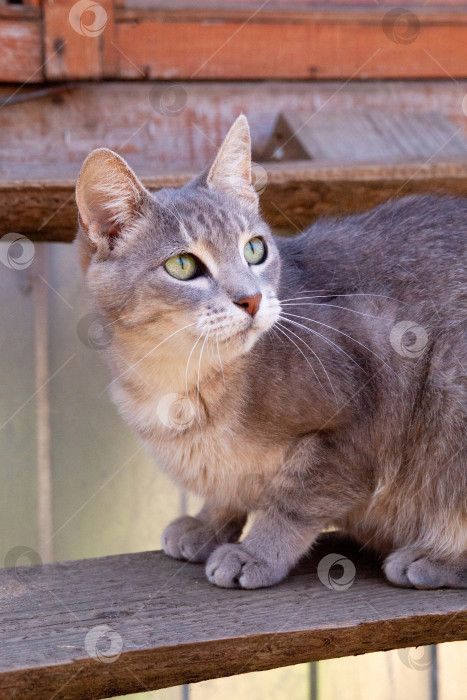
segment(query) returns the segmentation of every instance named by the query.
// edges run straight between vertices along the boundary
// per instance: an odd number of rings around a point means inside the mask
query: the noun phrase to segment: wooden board
[[[11,87],[0,87],[0,102],[7,102],[0,110],[0,177],[13,179],[16,164],[25,163],[27,178],[39,179],[46,164],[60,170],[60,163],[74,163],[76,168],[68,175],[76,176],[83,161],[92,149],[103,146],[117,151],[125,157],[146,160],[153,173],[202,169],[211,161],[235,118],[242,112],[247,115],[251,129],[254,161],[258,162],[274,128],[278,114],[286,110],[299,113],[301,119],[311,124],[322,115],[331,118],[338,113],[377,111],[388,114],[440,112],[460,129],[459,134],[467,137],[467,120],[462,109],[462,101],[467,92],[467,82],[442,81],[374,82],[320,82],[316,83],[275,81],[231,83],[194,81],[169,84],[159,81],[108,81],[45,86],[39,89],[50,93],[38,99],[38,88],[25,88],[18,92]],[[174,95],[177,101],[175,113],[170,110]]]
[[[261,199],[264,216],[272,227],[294,232],[301,229],[323,214],[341,215],[366,210],[393,197],[430,192],[463,195],[467,194],[467,162],[434,163],[428,162],[392,165],[367,165],[318,166],[304,162],[265,165],[267,183]],[[43,169],[42,176],[28,177],[26,167],[20,167],[17,171],[23,171],[22,176],[0,180],[0,235],[12,231],[25,234],[36,240],[72,241],[76,231],[77,214],[74,199],[74,178],[54,179],[53,167]],[[177,187],[187,182],[193,174],[176,173],[156,176],[147,174],[148,164],[136,163],[129,159],[144,183],[149,189],[156,190],[165,187]]]
[[[0,6],[0,81],[9,82],[74,79],[116,78],[131,79],[279,79],[454,78],[467,77],[467,44],[464,39],[467,25],[467,14],[463,5],[458,3],[442,4],[436,7],[409,4],[409,10],[394,10],[386,6],[330,5],[324,8],[313,3],[299,2],[289,5],[282,3],[155,3],[132,4],[114,9],[114,2],[101,0],[102,24],[95,31],[92,15],[76,19],[74,26],[70,20],[71,0],[48,1],[43,4],[44,18],[34,1],[30,6]]]
[[[240,8],[253,12],[263,5],[264,0],[202,0],[202,4],[199,0],[121,0],[118,5],[130,8],[151,8],[155,7],[169,9],[190,9],[202,7],[211,10],[220,10]],[[323,0],[268,0],[267,7],[274,10],[295,9],[316,9],[317,6],[323,8],[324,4]],[[367,6],[374,7],[374,0],[351,0],[327,0],[326,5],[342,7],[343,6],[356,6],[363,7]],[[436,8],[461,6],[465,4],[465,0],[436,0]],[[404,0],[403,7],[420,7],[422,3],[418,0]],[[395,6],[394,0],[379,0],[378,5],[384,5]]]
[[[467,605],[463,591],[419,591],[393,588],[384,581],[377,564],[361,554],[357,548],[333,536],[327,536],[312,558],[285,582],[274,588],[261,591],[222,590],[207,583],[202,566],[174,561],[157,552],[109,557],[0,572],[0,638],[2,649],[0,664],[0,693],[2,698],[66,699],[99,698],[309,661],[395,648],[464,639],[467,631]],[[354,583],[344,590],[329,589],[317,578],[317,565],[327,553],[336,553],[350,559],[357,571]]]
[[[117,12],[116,41],[119,50],[117,75],[122,78],[197,79],[227,78],[232,79],[317,79],[409,78],[462,77],[467,75],[467,44],[465,40],[467,13],[416,8],[409,17],[409,39],[405,38],[404,20],[386,16],[387,8],[311,9],[306,11],[294,9],[269,10],[267,6],[253,13],[240,9],[199,10],[122,9]]]
[[[279,115],[271,138],[262,154],[264,160],[281,161],[304,159],[338,164],[344,162],[398,162],[406,160],[439,162],[462,158],[467,161],[467,140],[456,125],[442,114],[432,113],[405,113],[394,114],[381,110],[372,110],[359,112],[346,110],[332,113],[320,113],[309,116],[299,112],[286,111]]]
[[[33,80],[93,79],[100,78],[181,80],[185,79],[288,79],[463,78],[467,77],[467,44],[465,40],[467,15],[464,4],[410,5],[408,10],[386,6],[361,6],[352,4],[320,6],[313,3],[299,2],[290,4],[273,2],[219,3],[145,2],[115,8],[112,0],[101,0],[99,15],[95,23],[90,9],[70,21],[71,0],[48,0],[43,3],[44,17],[41,21],[40,8],[32,6],[0,7],[0,82],[21,82]]]
[[[0,81],[24,83],[31,82],[40,82],[43,78],[43,66],[40,9],[35,7],[10,6],[0,7]]]

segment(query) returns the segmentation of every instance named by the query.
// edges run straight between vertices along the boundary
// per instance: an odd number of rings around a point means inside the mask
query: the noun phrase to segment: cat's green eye
[[[265,257],[266,250],[263,242],[260,238],[256,237],[250,240],[244,247],[244,256],[246,260],[249,264],[255,265],[261,263]]]
[[[197,263],[196,259],[192,254],[183,253],[182,254],[176,255],[168,259],[165,264],[165,268],[170,275],[175,278],[181,280],[188,280],[194,277],[197,271]]]

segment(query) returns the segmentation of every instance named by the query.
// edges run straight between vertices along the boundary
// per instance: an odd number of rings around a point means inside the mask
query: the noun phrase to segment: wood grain
[[[264,164],[267,175],[267,185],[261,198],[264,216],[272,227],[289,231],[300,230],[323,214],[341,215],[366,210],[393,197],[429,192],[463,195],[467,194],[467,161],[442,163],[425,161],[405,164],[320,166],[302,162]],[[74,199],[74,178],[54,178],[54,167],[44,168],[41,176],[27,179],[23,165],[23,176],[16,179],[0,178],[0,208],[2,212],[0,235],[12,231],[25,234],[35,240],[72,241],[76,231],[77,214]],[[194,174],[175,173],[157,176],[147,175],[148,165],[129,160],[144,183],[151,191],[165,187],[178,187],[186,183]]]
[[[173,9],[199,9],[200,5],[207,10],[222,10],[240,8],[253,12],[263,5],[264,0],[202,0],[202,4],[199,0],[121,0],[120,7],[141,9],[146,8]],[[323,0],[269,0],[266,7],[270,10],[299,9],[315,9],[324,5]],[[357,3],[353,0],[328,0],[326,6],[343,6],[374,7],[374,0],[361,0]],[[435,7],[439,9],[446,7],[450,8],[464,5],[464,0],[436,0]],[[404,7],[419,7],[423,4],[418,0],[404,0]],[[378,4],[383,5],[395,6],[394,0],[379,0]]]
[[[0,572],[0,634],[3,648],[0,664],[0,692],[2,698],[77,699],[84,696],[98,698],[305,662],[398,647],[465,639],[467,627],[467,605],[462,591],[419,591],[393,588],[385,582],[376,563],[360,553],[356,547],[333,536],[325,537],[313,556],[289,580],[274,588],[261,591],[223,590],[209,585],[200,566],[174,561],[157,552],[125,555]],[[317,579],[317,564],[325,554],[335,552],[350,559],[357,570],[354,584],[346,590],[330,590]],[[96,660],[96,647],[88,634],[99,625],[108,625],[120,654],[112,663]],[[110,645],[110,638],[97,648],[102,654]]]
[[[103,78],[176,80],[181,79],[296,79],[457,78],[467,77],[467,44],[465,38],[467,15],[464,5],[410,6],[410,11],[402,11],[395,29],[390,29],[395,18],[387,15],[389,7],[359,6],[350,4],[318,6],[314,3],[278,4],[241,3],[172,4],[165,2],[114,8],[112,0],[101,0],[100,4],[107,16],[105,27],[90,37],[73,27],[69,20],[71,0],[44,0],[42,21],[39,7],[0,8],[0,82],[25,82],[34,73],[36,80],[89,79]],[[88,9],[83,25],[92,26],[92,12]],[[409,36],[406,40],[406,23],[409,19]]]
[[[392,31],[390,25],[393,20],[386,17],[387,8],[336,7],[271,9],[267,7],[253,11],[243,8],[202,9],[124,8],[117,11],[116,42],[119,51],[117,72],[119,78],[200,79],[313,79],[422,78],[447,77],[459,78],[467,75],[467,45],[465,38],[467,15],[462,9],[414,8],[410,15],[409,40],[405,40],[405,20]],[[403,40],[395,39],[400,31]]]
[[[313,115],[304,115],[297,111],[286,111],[279,114],[274,131],[262,155],[264,160],[284,161],[305,159],[337,164],[344,162],[372,162],[395,163],[405,160],[428,160],[445,161],[462,158],[467,161],[467,140],[457,125],[439,113],[405,113],[393,114],[384,110],[354,111],[342,110],[334,113],[323,112]]]
[[[42,45],[40,15],[40,9],[35,7],[9,6],[0,8],[0,81],[24,83],[31,82],[39,82],[43,79],[42,62]]]
[[[67,175],[75,178],[83,161],[92,149],[103,146],[117,151],[126,158],[146,160],[154,172],[202,169],[213,159],[233,121],[242,110],[248,117],[252,133],[253,159],[258,162],[270,137],[279,112],[293,110],[311,125],[321,117],[344,113],[374,110],[390,115],[438,112],[449,118],[467,137],[467,121],[461,107],[467,91],[467,82],[442,81],[337,82],[328,81],[315,83],[289,81],[228,83],[197,81],[175,83],[182,109],[173,116],[164,108],[173,97],[174,85],[158,81],[104,81],[61,85],[59,93],[43,95],[39,100],[37,89],[25,88],[10,98],[15,89],[0,86],[0,101],[6,103],[0,111],[0,177],[14,179],[16,164],[26,163],[26,179],[39,179],[46,164],[53,165],[59,171],[61,163],[74,163],[76,168]],[[14,100],[20,97],[23,101],[15,105]]]
[[[98,25],[102,27],[102,31],[98,28],[95,35],[88,36],[84,32],[88,26],[92,27],[96,17],[92,11],[74,14],[74,27],[69,17],[72,4],[69,0],[44,0],[44,21],[45,73],[47,80],[68,79],[94,79],[113,75],[115,50],[112,45],[114,25],[113,9],[114,3],[110,0],[99,0],[100,13],[97,19]]]

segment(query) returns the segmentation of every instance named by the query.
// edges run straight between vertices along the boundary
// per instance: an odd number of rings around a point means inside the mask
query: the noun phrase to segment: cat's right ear
[[[76,190],[76,198],[81,228],[91,244],[97,251],[99,257],[103,257],[112,248],[113,244],[124,228],[133,221],[141,210],[143,203],[150,195],[125,160],[111,150],[101,148],[93,151],[86,159],[79,175]]]

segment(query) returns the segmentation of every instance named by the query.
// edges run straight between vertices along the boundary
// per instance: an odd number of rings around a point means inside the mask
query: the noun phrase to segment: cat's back
[[[312,283],[315,289],[333,292],[364,291],[379,288],[417,296],[425,290],[430,295],[456,292],[465,295],[467,287],[467,197],[443,197],[432,195],[408,197],[381,205],[368,212],[339,219],[322,218],[298,237],[279,242],[283,261],[283,283],[286,288],[307,289]]]
[[[426,343],[424,358],[432,357],[434,374],[446,376],[461,393],[460,405],[467,416],[467,318],[467,198],[428,196],[409,197],[382,205],[368,212],[336,220],[326,219],[317,222],[300,236],[280,243],[282,258],[281,299],[286,300],[284,309],[292,320],[303,324],[306,317],[312,319],[312,328],[327,336],[337,329],[331,339],[352,355],[369,348],[368,361],[375,363],[379,356],[398,373],[403,370],[407,353],[394,351],[399,335],[404,334],[408,327],[417,329]],[[421,359],[414,369],[422,376],[426,368]],[[294,331],[307,332],[295,325]]]

